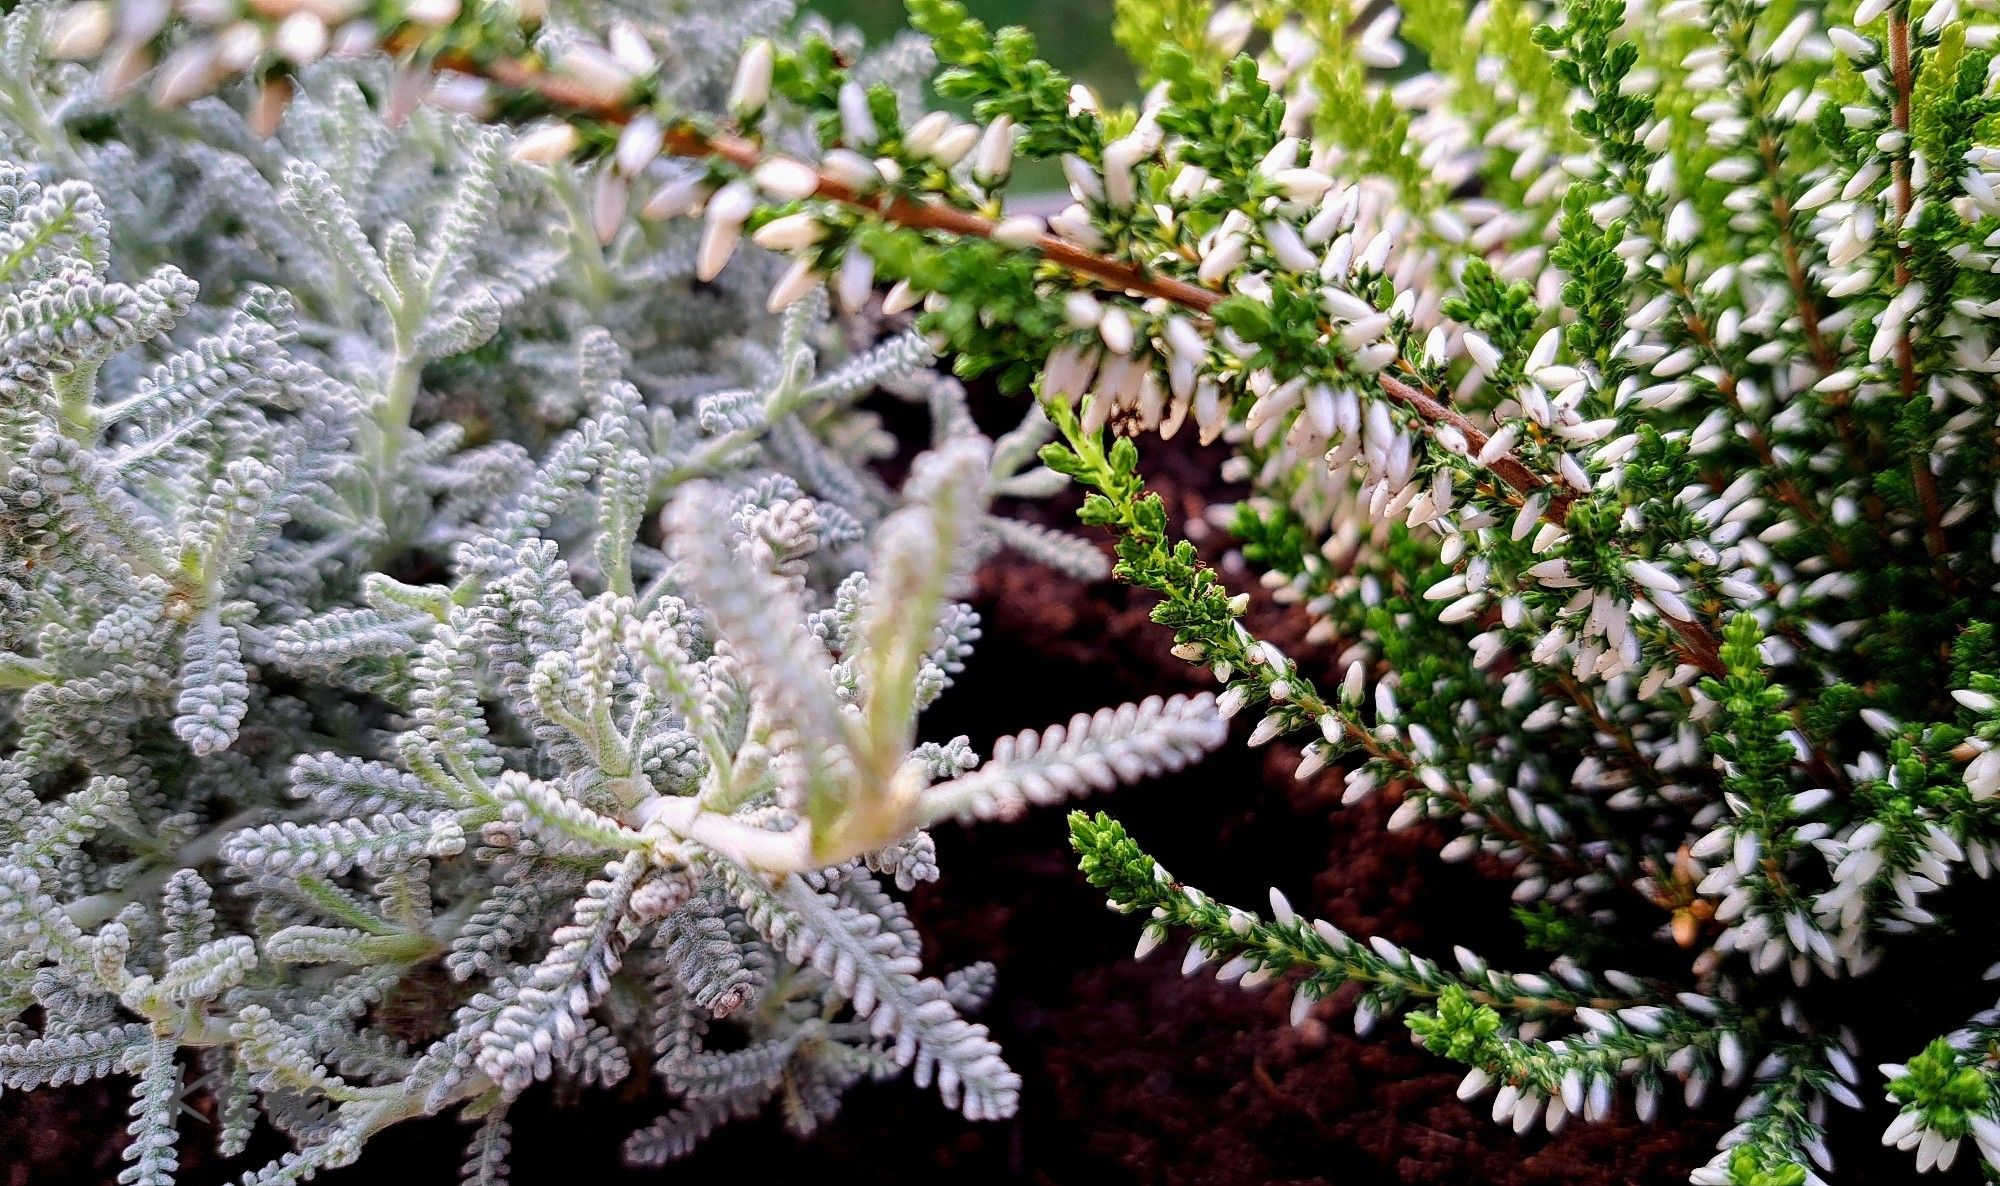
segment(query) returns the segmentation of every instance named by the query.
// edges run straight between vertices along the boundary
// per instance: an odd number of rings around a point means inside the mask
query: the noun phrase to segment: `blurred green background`
[[[1108,102],[1121,102],[1133,97],[1132,70],[1110,37],[1113,0],[965,0],[970,11],[990,26],[1023,25],[1036,35],[1045,58],[1076,78],[1094,87]],[[863,31],[871,41],[879,43],[906,26],[902,0],[807,0],[805,7]]]

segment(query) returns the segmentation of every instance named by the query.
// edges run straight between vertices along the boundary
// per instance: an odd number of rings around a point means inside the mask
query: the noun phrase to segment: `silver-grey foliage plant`
[[[953,597],[975,562],[1003,541],[1088,574],[1102,565],[1088,546],[989,515],[991,497],[1046,493],[1061,480],[1032,461],[1049,430],[1038,414],[996,443],[981,436],[924,338],[863,314],[864,292],[764,308],[782,259],[745,253],[712,284],[694,281],[697,229],[624,218],[625,189],[509,160],[501,134],[412,96],[380,61],[325,59],[303,70],[282,119],[248,88],[177,108],[111,98],[95,74],[44,60],[46,9],[28,3],[0,26],[0,384],[0,1091],[124,1074],[134,1083],[126,1183],[171,1182],[182,1093],[214,1091],[222,1154],[240,1153],[261,1116],[293,1146],[246,1181],[291,1182],[354,1159],[370,1135],[399,1120],[451,1110],[476,1123],[467,1178],[504,1178],[510,1102],[540,1079],[611,1085],[649,1062],[676,1103],[626,1147],[634,1163],[659,1164],[776,1098],[800,1131],[827,1119],[847,1085],[908,1070],[971,1118],[1006,1116],[1019,1083],[972,1012],[993,985],[987,965],[927,976],[912,923],[890,892],[936,876],[930,823],[1016,814],[1023,806],[1179,767],[1222,740],[1212,698],[1152,700],[1003,741],[984,765],[966,738],[919,742],[916,716],[951,684],[978,634],[977,615]],[[662,76],[689,109],[718,104],[741,39],[786,28],[788,2],[684,4],[667,29],[620,21],[613,43],[666,57]],[[928,408],[932,439],[897,490],[873,468],[896,444],[859,400],[882,389]],[[860,67],[903,86],[929,65],[924,50],[899,43]],[[430,1012],[390,1027],[383,1009],[414,999]]]

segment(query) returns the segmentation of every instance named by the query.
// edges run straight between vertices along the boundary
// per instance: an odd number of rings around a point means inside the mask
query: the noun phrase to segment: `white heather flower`
[[[636,78],[652,73],[658,68],[659,60],[642,32],[629,20],[619,19],[612,22],[607,37],[607,49],[618,64]]]
[[[747,118],[762,110],[769,101],[775,61],[775,47],[768,38],[757,38],[749,43],[739,60],[727,101],[730,112],[740,118]]]
[[[1205,29],[1205,37],[1214,48],[1226,57],[1239,53],[1256,28],[1251,11],[1242,3],[1228,3],[1214,10]]]
[[[1095,168],[1081,157],[1074,154],[1067,154],[1061,158],[1061,167],[1070,193],[1080,202],[1106,201],[1104,183]]]
[[[820,172],[857,194],[865,194],[879,187],[886,178],[877,164],[859,153],[847,148],[836,148],[826,153],[820,162]]]
[[[462,11],[461,0],[406,0],[403,9],[403,16],[412,23],[433,27],[448,25],[458,17]]]
[[[51,26],[46,46],[50,55],[58,59],[85,60],[96,58],[109,43],[116,23],[111,5],[105,0],[85,0],[62,9]]]
[[[1626,561],[1626,572],[1636,582],[1648,589],[1670,593],[1677,593],[1681,591],[1681,584],[1671,574],[1646,560],[1634,558]]]
[[[1086,251],[1100,251],[1105,245],[1104,237],[1091,220],[1089,213],[1079,204],[1071,204],[1049,220],[1049,229],[1061,239]]]
[[[659,121],[650,114],[642,114],[629,122],[621,132],[615,151],[615,162],[619,170],[628,175],[635,175],[641,172],[657,158],[664,143],[665,133]]]
[[[329,43],[329,33],[325,20],[310,11],[295,11],[280,22],[273,34],[272,45],[279,56],[296,65],[308,65],[325,54]]]
[[[1024,250],[1036,247],[1042,236],[1048,232],[1047,223],[1041,218],[1030,215],[1014,215],[1001,220],[993,230],[992,237],[995,241],[1014,248]]]
[[[154,78],[149,97],[156,106],[166,108],[179,106],[208,93],[220,80],[216,59],[216,48],[212,41],[202,40],[181,46],[162,63]]]
[[[765,223],[751,237],[759,246],[778,251],[796,251],[811,246],[824,238],[827,229],[812,213],[798,212],[782,216]]]
[[[597,171],[592,188],[590,212],[593,230],[600,244],[609,244],[623,224],[629,203],[629,182],[625,177],[609,169]]]
[[[1316,202],[1334,187],[1334,179],[1327,174],[1313,169],[1291,167],[1280,169],[1272,175],[1272,180],[1290,200],[1302,203]]]
[[[788,268],[774,285],[767,302],[768,311],[776,313],[788,308],[810,293],[819,282],[819,277],[813,269],[810,259],[798,259]]]
[[[1132,207],[1137,195],[1134,169],[1137,163],[1151,154],[1152,148],[1143,137],[1135,133],[1117,140],[1105,147],[1103,155],[1103,170],[1104,198],[1114,209],[1126,209]]]
[[[1368,302],[1352,293],[1338,287],[1329,287],[1322,290],[1322,303],[1330,315],[1342,321],[1356,322],[1380,316]]]
[[[793,159],[779,156],[769,158],[758,164],[750,176],[757,186],[774,197],[784,200],[800,200],[813,196],[819,188],[819,175],[812,167]]]
[[[1015,148],[1015,130],[1012,118],[1002,115],[995,118],[980,135],[973,154],[972,173],[974,179],[982,186],[990,189],[1004,181],[1012,171]]]
[[[1266,242],[1280,266],[1293,273],[1304,274],[1315,272],[1321,261],[1306,245],[1297,232],[1290,224],[1282,221],[1274,221],[1264,225],[1264,235]]]
[[[1800,12],[1790,21],[1764,52],[1764,60],[1775,63],[1786,63],[1791,61],[1806,38],[1814,29],[1818,17],[1813,12]]]
[[[1205,285],[1216,285],[1231,275],[1246,262],[1248,255],[1248,242],[1241,233],[1229,233],[1219,237],[1204,256],[1198,270],[1198,279]]]
[[[621,102],[627,97],[637,80],[637,75],[606,49],[580,40],[565,47],[556,61],[556,69],[596,98],[608,102]]]
[[[1503,360],[1500,353],[1485,336],[1475,331],[1467,331],[1463,336],[1462,341],[1467,354],[1476,369],[1483,375],[1490,377],[1497,372]]]
[[[641,217],[654,220],[685,217],[698,213],[703,208],[708,196],[706,184],[699,175],[689,174],[669,180],[660,186],[641,208]]]
[[[953,122],[950,116],[942,112],[929,112],[913,123],[905,132],[903,138],[904,147],[912,154],[918,156],[930,156],[936,148],[947,131],[951,130]]]
[[[1074,291],[1065,296],[1063,306],[1066,323],[1073,328],[1084,330],[1095,330],[1104,316],[1104,305],[1098,298],[1088,292]]]
[[[1990,713],[2000,702],[1988,694],[1967,689],[1954,689],[1951,693],[1952,698],[1965,708],[1978,713]]]
[[[1131,352],[1135,343],[1135,330],[1130,316],[1122,307],[1114,306],[1104,312],[1097,326],[1100,336],[1107,348],[1116,354],[1125,355]]]
[[[1162,333],[1168,349],[1177,356],[1198,363],[1206,360],[1208,353],[1208,342],[1185,316],[1177,314],[1165,318]]]
[[[1876,44],[1860,36],[1853,29],[1837,25],[1828,29],[1829,39],[1838,51],[1857,65],[1866,65],[1877,56]]]
[[[1981,800],[1989,799],[2000,793],[2000,750],[1985,750],[1976,755],[1968,765],[1966,772],[1966,785],[1974,797]]]
[[[431,80],[428,90],[429,101],[440,109],[476,118],[484,118],[489,115],[493,104],[493,87],[484,80],[460,75],[442,75]]]
[[[858,313],[865,308],[873,289],[875,270],[874,262],[868,254],[856,248],[850,250],[842,260],[835,277],[834,294],[841,308],[850,313]]]
[[[1454,623],[1469,620],[1484,606],[1486,598],[1484,593],[1472,593],[1457,599],[1440,612],[1439,621],[1447,623]]]
[[[906,280],[898,280],[884,296],[882,308],[885,316],[895,316],[913,309],[922,302],[924,296]]]
[[[951,168],[967,157],[983,139],[982,129],[972,124],[955,124],[941,132],[934,147],[927,154],[942,167]]]
[[[748,184],[738,181],[727,184],[709,200],[703,234],[697,252],[696,276],[703,281],[712,280],[719,275],[728,262],[741,238],[744,224],[755,205],[755,193]]]
[[[241,74],[251,70],[267,50],[267,40],[264,28],[251,21],[236,21],[220,32],[215,39],[216,63],[221,70],[229,74]]]
[[[1699,229],[1693,202],[1685,200],[1676,204],[1669,214],[1666,231],[1666,243],[1673,247],[1683,246],[1693,241]]]

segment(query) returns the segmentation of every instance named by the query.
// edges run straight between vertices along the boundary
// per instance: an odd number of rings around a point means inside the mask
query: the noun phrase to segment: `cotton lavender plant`
[[[988,31],[951,0],[910,0],[942,67],[935,88],[975,120],[929,112],[825,39],[750,43],[718,112],[690,106],[629,39],[550,39],[531,10],[471,4],[247,17],[259,34],[319,21],[331,42],[377,45],[410,74],[438,70],[523,127],[514,155],[591,169],[604,208],[701,217],[696,274],[720,274],[746,237],[793,260],[772,282],[770,308],[796,307],[826,282],[847,303],[879,283],[960,370],[1035,391],[1063,439],[1043,459],[1093,489],[1083,519],[1116,532],[1119,575],[1154,592],[1179,654],[1216,675],[1224,713],[1257,715],[1252,744],[1296,737],[1302,778],[1337,769],[1347,801],[1392,797],[1391,828],[1433,828],[1447,858],[1507,870],[1527,938],[1560,954],[1546,968],[1504,970],[1462,946],[1449,963],[1299,915],[1278,893],[1260,916],[1177,883],[1108,817],[1072,818],[1084,870],[1119,909],[1146,915],[1140,951],[1189,932],[1187,965],[1251,984],[1293,976],[1298,1018],[1345,985],[1359,1030],[1394,1011],[1516,1130],[1603,1118],[1626,1099],[1648,1121],[1671,1090],[1695,1106],[1717,1087],[1734,1095],[1739,1120],[1697,1182],[1820,1182],[1829,1112],[1870,1091],[1850,1022],[1817,985],[1874,974],[1911,934],[1951,929],[1935,894],[1963,869],[1983,878],[1995,860],[2000,735],[1992,388],[1994,176],[1991,22],[1978,5],[1877,0],[1802,10],[1738,0],[1415,3],[1372,17],[1346,5],[1127,1],[1117,29],[1154,87],[1137,109],[1111,110],[1044,62],[1019,30]],[[1885,1135],[1926,1169],[1951,1167],[1965,1146],[2000,1169],[1992,1013],[1916,1052],[1872,1052],[1898,1116]],[[1289,654],[1244,627],[1247,601],[1179,539],[1140,476],[1141,438],[1189,430],[1233,449],[1224,475],[1247,492],[1221,519],[1269,596],[1309,619],[1308,654]],[[224,59],[229,30],[204,8],[169,26],[152,6],[76,4],[59,18],[57,42],[112,85],[135,86],[156,59],[170,101],[243,73],[283,98],[289,48]],[[1004,202],[1017,157],[1060,160],[1074,203],[1044,221]],[[1413,48],[1427,68],[1386,80]]]
[[[785,262],[756,251],[710,267],[696,227],[628,217],[652,163],[579,170],[475,119],[506,97],[367,50],[378,39],[520,29],[520,11],[416,4],[396,23],[362,30],[340,6],[62,8],[28,3],[0,22],[0,338],[0,606],[0,1091],[124,1074],[134,1083],[125,1183],[173,1181],[184,1092],[212,1092],[220,1154],[238,1156],[264,1123],[292,1148],[243,1180],[275,1185],[354,1161],[371,1135],[405,1119],[451,1111],[473,1125],[467,1180],[505,1180],[511,1102],[544,1079],[607,1087],[650,1065],[669,1103],[625,1148],[637,1165],[680,1157],[720,1124],[779,1103],[794,1130],[826,1122],[852,1083],[909,1073],[975,1120],[1009,1115],[1020,1085],[974,1012],[994,986],[986,964],[929,976],[898,891],[937,877],[932,825],[991,818],[1183,766],[1223,740],[1213,696],[1155,698],[995,741],[984,761],[967,738],[920,739],[918,716],[953,684],[980,632],[959,596],[970,569],[1004,543],[1085,574],[1101,563],[1089,544],[992,514],[994,497],[1045,494],[1064,481],[1034,459],[1055,428],[1036,410],[996,442],[975,431],[960,384],[930,369],[934,346],[850,285],[766,309]],[[687,111],[722,103],[742,34],[783,30],[785,5],[699,6],[681,30],[619,23],[609,40]],[[878,390],[928,409],[931,434],[898,488],[874,467],[898,446],[861,399]],[[926,59],[908,42],[855,64],[894,93]],[[540,36],[588,55],[592,32],[550,19]],[[773,134],[804,154],[820,135],[804,112]]]

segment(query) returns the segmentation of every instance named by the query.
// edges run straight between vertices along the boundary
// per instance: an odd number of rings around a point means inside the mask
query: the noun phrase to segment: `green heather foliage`
[[[1739,0],[1121,1],[1113,31],[1152,90],[1116,110],[1042,60],[1025,32],[986,29],[953,0],[908,0],[914,42],[875,57],[751,4],[712,19],[749,40],[732,72],[626,22],[596,31],[537,5],[424,0],[316,4],[91,0],[10,23],[9,313],[10,684],[19,687],[7,998],[37,1022],[0,1047],[9,1083],[135,1074],[134,1174],[159,1179],[181,1046],[300,1140],[294,1177],[396,1118],[455,1104],[487,1117],[543,1074],[614,1079],[636,1034],[654,1041],[683,1106],[633,1146],[655,1160],[774,1094],[809,1120],[859,1075],[911,1064],[976,1116],[1004,1112],[1016,1090],[982,1031],[957,1017],[987,978],[916,979],[913,937],[869,870],[905,881],[930,871],[921,823],[991,815],[1181,763],[1217,740],[1204,703],[1157,702],[1001,744],[978,770],[964,745],[914,745],[910,719],[954,671],[970,633],[947,593],[969,553],[996,539],[1085,570],[1075,547],[983,513],[985,496],[1084,485],[1083,521],[1115,538],[1118,576],[1153,592],[1178,655],[1215,675],[1221,715],[1254,714],[1253,746],[1294,737],[1302,778],[1337,768],[1347,801],[1392,797],[1391,828],[1432,827],[1447,859],[1505,869],[1533,968],[1504,969],[1464,946],[1447,962],[1298,915],[1276,890],[1260,916],[1176,882],[1111,818],[1071,818],[1084,874],[1142,926],[1141,953],[1183,933],[1189,972],[1296,984],[1296,1018],[1349,984],[1357,1030],[1395,1013],[1517,1132],[1729,1096],[1739,1117],[1697,1183],[1821,1182],[1833,1114],[1880,1090],[1899,1108],[1884,1138],[1928,1170],[1975,1159],[2000,1176],[2000,1010],[1870,1072],[1830,981],[1893,974],[1917,932],[1973,943],[1936,891],[2000,863],[2000,253],[2000,130],[1990,2]],[[1303,654],[1261,640],[1142,479],[1151,440],[1185,431],[1226,444],[1242,500],[1215,515],[1269,595],[1310,621]],[[900,495],[875,486],[853,397],[882,381],[933,406],[938,438]],[[437,1045],[396,1047],[366,1026],[369,1003],[436,951],[471,992]],[[988,452],[949,380],[918,370],[932,352],[1045,410]],[[714,330],[747,306],[701,286],[648,302],[689,275],[734,294],[762,282],[781,325],[723,380]],[[905,332],[821,380],[823,285],[848,316]],[[1070,203],[1045,219],[1005,200],[1017,157],[1056,162]],[[604,991],[641,944],[653,1020]],[[702,1028],[724,1013],[751,1029],[743,1053],[704,1054]],[[145,369],[133,352],[181,324],[208,336]],[[516,125],[508,166],[471,119]],[[920,109],[928,52],[934,91],[975,122]],[[498,1164],[506,1134],[486,1129],[473,1168]],[[206,866],[248,892],[212,899]]]

